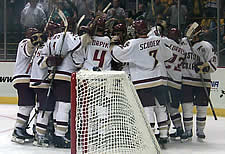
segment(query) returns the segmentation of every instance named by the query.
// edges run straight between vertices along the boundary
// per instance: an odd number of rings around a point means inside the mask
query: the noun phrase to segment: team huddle
[[[14,131],[12,137],[12,141],[19,143],[33,142],[33,145],[47,147],[52,143],[59,148],[70,148],[69,120],[70,104],[70,82],[71,74],[80,70],[99,71],[108,71],[112,70],[121,71],[125,71],[129,76],[135,87],[142,104],[148,120],[154,131],[156,121],[159,131],[157,137],[159,144],[166,144],[170,139],[181,140],[182,143],[192,139],[193,133],[193,106],[195,105],[197,110],[196,121],[196,134],[199,139],[205,139],[204,129],[205,127],[209,93],[211,84],[210,73],[216,71],[217,65],[217,57],[211,44],[201,39],[203,34],[201,27],[196,23],[191,24],[187,31],[186,35],[183,39],[178,29],[174,28],[169,29],[166,36],[164,32],[166,28],[162,21],[159,22],[149,30],[144,20],[136,20],[130,26],[133,30],[132,35],[128,29],[128,24],[119,20],[113,23],[109,28],[104,17],[97,16],[86,26],[80,26],[78,34],[74,33],[75,28],[73,22],[63,26],[52,22],[48,22],[43,33],[33,28],[28,29],[25,39],[20,42],[18,46],[17,56],[13,81],[14,85],[18,93],[18,103],[19,109]],[[34,135],[28,134],[26,130],[30,124],[29,120],[30,114],[34,107],[37,106],[35,125],[33,129]],[[53,139],[49,138],[47,129],[49,124],[49,119],[53,119]],[[169,130],[171,121],[177,131],[173,134],[169,134]],[[178,109],[181,104],[183,119]]]

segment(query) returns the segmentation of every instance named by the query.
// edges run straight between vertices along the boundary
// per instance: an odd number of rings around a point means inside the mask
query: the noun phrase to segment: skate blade
[[[25,140],[24,139],[20,139],[13,136],[11,139],[11,141],[16,143],[23,144],[25,143]]]
[[[43,143],[41,143],[41,144],[36,141],[34,141],[33,144],[34,146],[41,147],[49,147],[49,144]]]
[[[193,141],[192,140],[192,138],[188,138],[186,139],[181,139],[181,143],[185,143]]]
[[[179,137],[170,137],[170,140],[173,141],[180,141],[182,139]]]
[[[198,142],[203,142],[201,143],[205,142],[205,138],[201,138],[197,137]]]
[[[25,139],[25,143],[32,143],[34,140],[35,139]]]

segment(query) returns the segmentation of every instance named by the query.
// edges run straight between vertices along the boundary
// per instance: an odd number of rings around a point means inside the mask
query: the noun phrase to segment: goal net
[[[89,71],[80,71],[77,73],[73,73],[71,83],[71,153],[74,154],[160,154],[160,149],[157,141],[146,119],[144,111],[135,89],[125,72],[119,71],[105,71],[101,72]]]

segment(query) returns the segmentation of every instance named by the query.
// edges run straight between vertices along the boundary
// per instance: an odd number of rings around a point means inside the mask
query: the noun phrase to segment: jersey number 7
[[[149,51],[149,55],[151,56],[155,59],[155,63],[153,69],[155,68],[158,63],[158,59],[157,61],[156,56],[158,50],[151,50],[153,51]]]

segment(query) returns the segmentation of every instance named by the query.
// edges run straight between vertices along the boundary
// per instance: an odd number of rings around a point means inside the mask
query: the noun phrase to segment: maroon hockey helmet
[[[28,28],[25,33],[25,37],[27,38],[31,38],[31,36],[37,33],[39,33],[39,30],[35,28]]]
[[[104,32],[105,30],[105,18],[101,16],[96,16],[96,17],[92,19],[92,21],[88,24],[89,34],[90,35],[92,36],[95,35],[96,32]]]
[[[61,24],[56,23],[52,21],[50,21],[47,26],[45,32],[48,33],[49,36],[51,36],[62,31],[63,27],[62,28]]]
[[[95,24],[95,25],[97,29],[97,30],[104,31],[105,29],[105,18],[104,18],[100,16],[98,17],[96,17]]]
[[[135,32],[141,35],[146,35],[148,32],[148,30],[146,22],[143,20],[138,20],[133,22],[133,27],[135,28]]]
[[[171,28],[168,32],[168,36],[167,37],[177,42],[178,42],[178,41],[181,36],[181,35],[180,31],[176,28]]]
[[[127,33],[127,29],[125,24],[119,23],[120,24],[116,24],[113,28],[113,32],[118,32]]]
[[[59,28],[61,28],[61,25],[57,23],[55,23],[52,21],[50,21],[47,26],[46,29],[46,31],[53,31]]]

